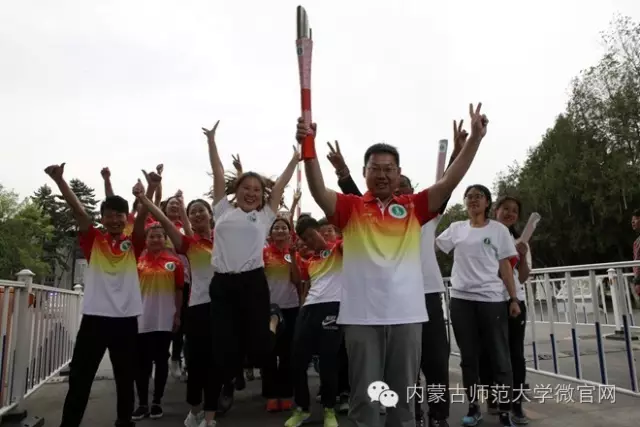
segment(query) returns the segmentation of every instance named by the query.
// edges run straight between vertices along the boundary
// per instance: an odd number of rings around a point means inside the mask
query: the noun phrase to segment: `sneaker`
[[[267,412],[278,412],[281,410],[280,403],[277,399],[268,399],[266,404],[266,408]]]
[[[187,427],[200,427],[201,424],[204,419],[204,413],[205,412],[201,411],[197,414],[193,414],[192,412],[189,412],[184,422],[184,426]]]
[[[510,417],[509,413],[504,412],[506,413],[501,413],[499,416],[499,420],[500,426],[507,427],[515,427],[510,418]]]
[[[324,408],[324,427],[338,427],[338,422],[336,416],[335,410],[331,408]]]
[[[150,416],[148,415],[150,415],[148,406],[139,406],[133,413],[131,418],[133,419],[131,420],[138,421]]]
[[[202,420],[198,427],[215,427],[217,424],[215,420],[212,420],[207,422],[206,420]]]
[[[479,406],[476,404],[470,404],[469,409],[467,415],[462,418],[462,425],[466,427],[470,427],[477,426],[482,419],[482,415]]]
[[[424,416],[420,415],[416,417],[416,427],[427,427],[426,422]]]
[[[339,398],[338,405],[338,412],[342,414],[348,413],[349,409],[349,395],[347,394],[341,394]]]
[[[180,365],[180,361],[176,361],[172,360],[170,363],[170,373],[172,377],[177,379],[181,378],[182,374],[183,374],[182,369]]]
[[[290,418],[285,422],[284,427],[300,427],[304,423],[310,419],[311,415],[309,411],[304,411],[300,408],[296,408],[294,412]]]
[[[289,411],[292,409],[293,409],[294,404],[292,400],[290,399],[284,399],[280,401],[280,409],[283,411]]]
[[[530,421],[524,412],[521,403],[514,403],[512,406],[511,420],[514,424],[519,425],[527,425]]]
[[[382,415],[386,415],[387,411],[386,412],[386,407],[385,407],[381,405],[379,407],[379,414]]]
[[[429,427],[449,427],[448,421],[446,419],[444,420],[429,419]]]
[[[150,418],[153,419],[157,419],[162,418],[163,414],[163,412],[162,407],[158,404],[152,404],[151,408],[150,409]]]
[[[499,411],[497,402],[493,399],[489,398],[487,401],[487,413],[491,415],[499,415]]]

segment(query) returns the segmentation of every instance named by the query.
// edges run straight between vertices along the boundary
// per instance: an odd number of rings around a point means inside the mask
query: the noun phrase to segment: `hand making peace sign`
[[[335,150],[329,141],[327,142],[330,152],[327,156],[327,158],[333,166],[336,171],[346,168],[346,164],[340,150],[339,142],[336,139],[335,144]]]
[[[478,104],[474,111],[473,104],[469,104],[469,112],[471,119],[471,137],[480,141],[483,139],[487,132],[487,128],[489,121],[486,115],[480,113],[482,105],[482,103],[478,103]]]
[[[454,141],[454,152],[459,153],[466,141],[468,136],[468,132],[462,128],[464,120],[462,118],[458,124],[454,119],[453,123]]]
[[[204,127],[202,128],[203,132],[207,137],[208,143],[211,144],[215,144],[215,136],[217,128],[220,122],[220,120],[218,120],[210,130],[208,130]]]

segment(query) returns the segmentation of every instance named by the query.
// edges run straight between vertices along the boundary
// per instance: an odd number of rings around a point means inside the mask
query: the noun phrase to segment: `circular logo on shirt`
[[[250,213],[247,217],[249,221],[254,222],[256,221],[257,217],[255,212],[251,212],[253,213]]]
[[[284,256],[284,260],[289,263],[293,262],[292,261],[291,256],[290,254],[285,254]]]
[[[394,204],[389,207],[389,212],[391,216],[397,219],[402,219],[406,217],[407,215],[407,211],[403,206],[396,204]]]
[[[180,227],[182,228],[179,228],[179,232],[184,235],[186,234],[184,228]]]
[[[175,270],[176,266],[174,262],[167,262],[165,265],[165,269],[168,271],[173,272]]]
[[[484,244],[487,245],[491,245],[491,241],[490,238],[485,238],[483,241]]]
[[[130,249],[131,245],[131,242],[128,240],[124,240],[126,241],[121,242],[120,246],[120,250],[123,252],[124,252]]]
[[[325,259],[329,257],[331,253],[330,251],[325,249],[325,250],[322,251],[321,254],[320,254],[323,259]]]

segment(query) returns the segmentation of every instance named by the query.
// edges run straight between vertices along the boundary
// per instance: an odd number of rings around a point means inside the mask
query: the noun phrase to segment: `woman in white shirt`
[[[509,352],[508,327],[508,315],[517,316],[520,312],[513,275],[512,259],[518,256],[513,240],[507,228],[498,222],[488,219],[491,202],[490,190],[481,185],[474,185],[467,188],[464,194],[469,220],[452,223],[436,240],[437,247],[447,254],[454,249],[454,261],[452,270],[450,314],[456,341],[460,350],[463,381],[470,402],[468,414],[462,419],[463,426],[476,426],[482,418],[478,401],[479,360],[484,349],[490,349],[494,381],[499,385],[498,392],[501,426],[511,426],[510,411],[512,376]],[[505,285],[509,294],[509,311],[505,310]]]
[[[507,227],[514,241],[519,258],[514,271],[514,278],[516,285],[516,293],[520,306],[520,314],[516,317],[510,317],[508,323],[508,331],[511,361],[513,376],[513,398],[511,419],[516,424],[521,425],[528,424],[528,419],[522,409],[522,394],[525,387],[526,371],[526,363],[524,353],[524,343],[526,324],[526,297],[525,284],[530,274],[532,262],[529,246],[525,243],[519,241],[520,233],[516,230],[515,225],[519,219],[522,208],[521,203],[518,199],[510,196],[503,196],[495,203],[495,214],[498,221]],[[493,383],[490,352],[486,352],[480,363],[480,382],[485,385]],[[497,405],[489,399],[488,406],[489,413],[497,413]]]
[[[235,203],[230,202],[227,197],[224,168],[219,155],[215,139],[218,123],[210,130],[203,129],[208,140],[209,154],[213,175],[213,211],[215,223],[212,262],[214,273],[209,289],[212,319],[215,367],[225,383],[242,368],[241,364],[247,355],[249,365],[261,368],[270,352],[271,335],[269,327],[270,315],[270,292],[264,269],[263,250],[268,233],[275,219],[285,187],[292,177],[299,160],[299,154],[295,149],[292,157],[286,168],[270,189],[262,176],[254,172],[244,172],[234,182]]]

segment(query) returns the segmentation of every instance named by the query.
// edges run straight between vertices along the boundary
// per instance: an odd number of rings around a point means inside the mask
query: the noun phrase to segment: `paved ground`
[[[640,398],[630,397],[617,393],[598,402],[598,391],[593,394],[595,403],[581,402],[575,385],[569,385],[573,387],[572,402],[566,397],[559,402],[556,394],[544,403],[534,402],[526,404],[527,412],[534,425],[573,427],[629,426],[637,427],[640,416]],[[219,426],[250,427],[259,423],[262,427],[271,427],[282,426],[287,415],[283,413],[277,414],[267,414],[263,409],[264,402],[260,396],[260,384],[259,380],[248,383],[247,389],[236,394],[236,404],[227,415],[219,420]],[[115,388],[106,362],[99,376],[104,379],[95,381],[88,407],[83,424],[86,427],[112,427],[115,410]],[[47,426],[58,426],[61,410],[67,387],[65,381],[46,385],[31,396],[23,405],[30,415],[36,415],[44,418]],[[164,404],[165,416],[162,420],[144,420],[139,426],[158,427],[181,426],[188,408],[184,401],[185,385],[170,379]],[[561,385],[547,377],[531,373],[528,378],[532,388],[538,388],[534,394],[540,395],[543,388],[557,390]],[[459,420],[466,411],[466,404],[452,403],[451,426],[459,425]],[[459,359],[451,357],[451,384],[454,389],[461,381],[458,367]],[[311,425],[322,425],[319,405],[314,406],[315,417]],[[498,426],[495,417],[487,416],[483,425],[489,427]],[[317,390],[318,378],[314,376],[310,380],[313,394]],[[460,401],[460,394],[454,393],[453,400]]]

